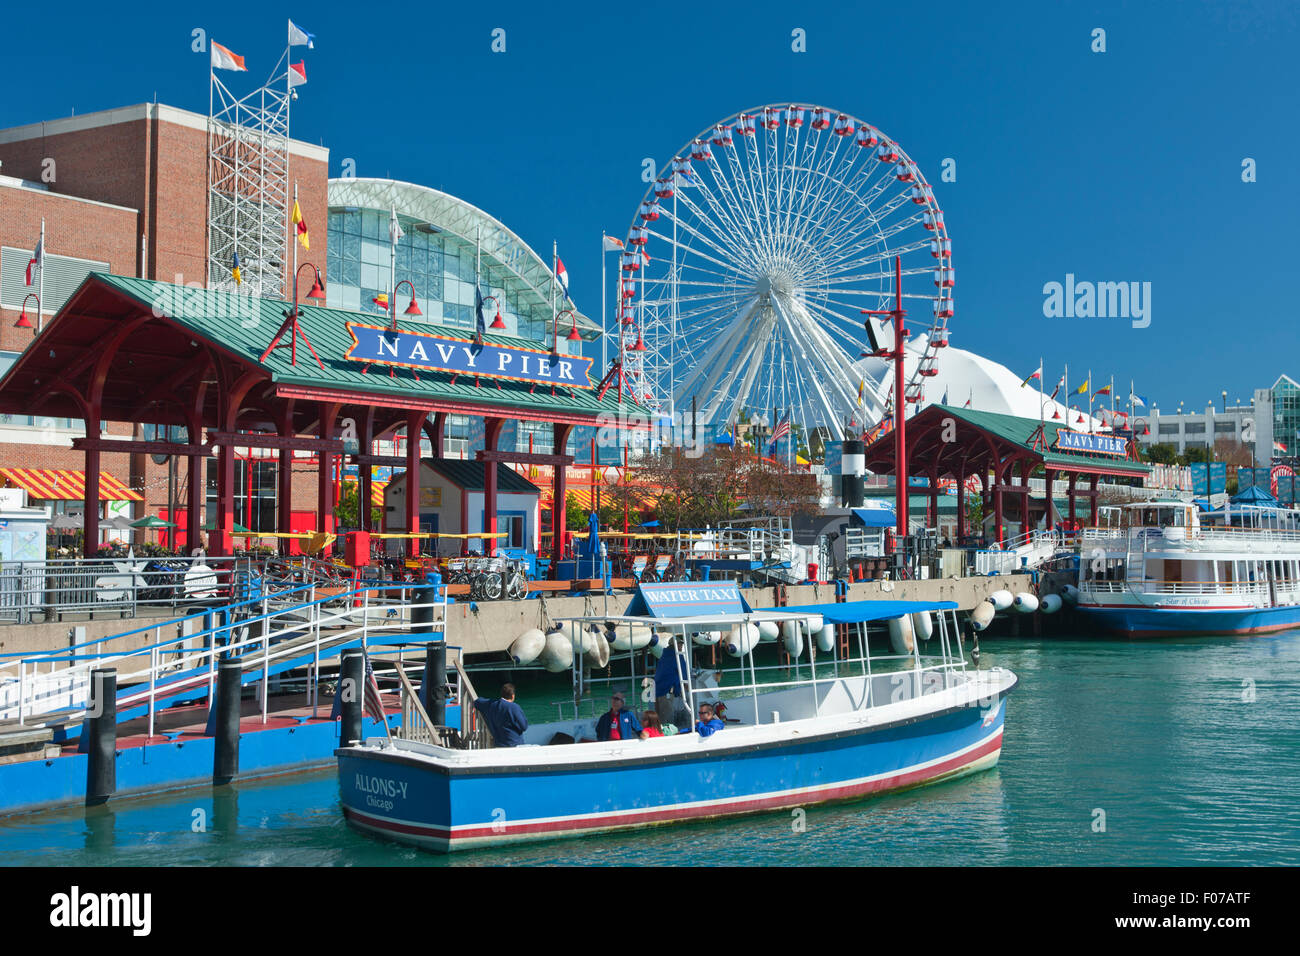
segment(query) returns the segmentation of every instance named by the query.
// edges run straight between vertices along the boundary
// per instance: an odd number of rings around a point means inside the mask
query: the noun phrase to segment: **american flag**
[[[777,422],[769,442],[774,445],[782,439],[790,434],[790,416],[788,412]]]
[[[377,721],[386,721],[386,717],[379,688],[368,655],[365,661],[365,684],[363,696],[363,705],[365,713]]]

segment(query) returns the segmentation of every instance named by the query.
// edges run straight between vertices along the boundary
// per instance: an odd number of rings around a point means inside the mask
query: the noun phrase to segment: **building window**
[[[1215,421],[1214,430],[1216,435],[1225,434],[1229,435],[1237,433],[1236,421],[1229,420],[1225,421]]]
[[[1203,422],[1187,422],[1185,429],[1186,434],[1204,434],[1206,430],[1205,423]]]
[[[57,312],[91,271],[110,272],[110,263],[46,253],[44,257],[44,298],[41,304],[42,312],[49,314]],[[21,308],[23,300],[29,293],[37,293],[40,288],[39,272],[33,276],[33,286],[27,286],[25,281],[27,267],[32,257],[32,251],[3,247],[0,251],[0,304],[15,309]]]
[[[1174,436],[1180,434],[1180,427],[1178,423],[1160,423],[1158,427],[1158,434],[1162,436]]]

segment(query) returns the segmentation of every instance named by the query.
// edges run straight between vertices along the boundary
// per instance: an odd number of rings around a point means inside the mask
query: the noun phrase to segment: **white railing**
[[[160,640],[143,647],[114,651],[105,649],[115,638],[98,639],[70,649],[42,654],[0,655],[0,719],[16,719],[19,723],[54,718],[76,722],[85,715],[92,670],[109,667],[118,669],[118,712],[147,706],[150,736],[159,701],[206,696],[211,701],[220,659],[240,658],[247,674],[258,674],[263,723],[266,719],[270,677],[289,666],[309,666],[312,675],[319,675],[322,656],[333,656],[349,645],[423,643],[429,638],[395,642],[391,636],[410,637],[411,613],[418,608],[434,608],[432,631],[445,632],[445,589],[439,588],[431,605],[407,601],[409,585],[378,585],[359,587],[342,594],[317,597],[315,584],[298,589],[298,600],[270,611],[267,597],[220,610],[221,623],[163,640],[162,633],[201,615],[193,615],[150,628]],[[248,617],[237,618],[231,611],[253,607]],[[317,703],[314,683],[311,697],[314,714]],[[115,639],[140,634],[140,629]]]
[[[1257,597],[1269,595],[1269,585],[1263,582],[1221,582],[1119,581],[1085,580],[1081,585],[1081,590],[1090,593],[1123,593],[1130,592],[1154,595],[1212,595]]]
[[[1064,541],[1060,531],[1032,530],[1005,541],[1001,549],[977,550],[974,554],[975,575],[1005,574],[1024,568],[1032,568],[1053,557]]]

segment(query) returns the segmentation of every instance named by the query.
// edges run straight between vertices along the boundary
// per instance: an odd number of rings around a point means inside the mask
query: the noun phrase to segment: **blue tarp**
[[[863,526],[871,528],[888,528],[895,527],[897,523],[896,513],[892,507],[886,508],[855,508],[851,509],[853,515]]]
[[[887,620],[911,613],[957,609],[958,603],[950,601],[931,602],[923,601],[883,601],[875,600],[781,607],[776,610],[820,615],[826,623],[852,623]]]

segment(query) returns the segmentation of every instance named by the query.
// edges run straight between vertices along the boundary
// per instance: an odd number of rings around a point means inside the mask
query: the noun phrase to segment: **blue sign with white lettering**
[[[658,618],[679,618],[709,615],[746,613],[752,610],[742,597],[736,584],[725,582],[682,582],[678,583],[649,583],[641,585],[624,613],[629,616],[650,616]]]
[[[355,340],[344,357],[349,360],[484,377],[588,389],[594,387],[589,377],[592,360],[584,356],[554,355],[546,351],[488,344],[476,345],[472,340],[405,331],[392,332],[388,327],[348,323],[347,328]]]
[[[1056,449],[1061,451],[1081,452],[1087,454],[1095,454],[1110,455],[1122,457],[1127,455],[1128,447],[1128,439],[1110,434],[1092,434],[1061,429],[1057,432]]]

